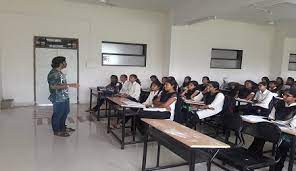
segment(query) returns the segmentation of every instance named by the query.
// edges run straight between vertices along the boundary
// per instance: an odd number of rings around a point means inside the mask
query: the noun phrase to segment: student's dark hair
[[[123,77],[127,79],[129,77],[125,74],[123,74],[119,77]]]
[[[207,84],[210,84],[215,88],[218,90],[219,90],[220,84],[216,81],[211,81]]]
[[[134,77],[135,78],[137,83],[141,85],[141,83],[137,76],[138,75],[132,74],[131,73],[130,77]]]
[[[288,77],[287,80],[288,82],[288,80],[292,82],[294,82],[294,78],[290,77]]]
[[[150,88],[151,88],[153,84],[160,88],[161,88],[162,85],[160,81],[158,80],[154,81],[153,81],[150,86]]]
[[[260,82],[259,81],[258,86],[260,85],[267,86],[267,83],[265,82]]]
[[[261,81],[264,82],[264,81],[268,83],[270,82],[269,78],[265,76],[261,78]]]
[[[274,80],[270,81],[269,84],[271,84],[272,83],[276,85],[276,81]]]
[[[285,89],[284,94],[286,93],[290,94],[294,97],[296,97],[296,88],[290,88],[286,90]]]
[[[190,85],[190,83],[193,84],[197,89],[199,85],[198,82],[193,80],[194,81],[190,81],[189,83]]]
[[[56,56],[58,57],[54,57],[52,60],[52,65],[51,63],[52,68],[58,68],[60,65],[61,64],[66,61],[66,57],[60,56]]]
[[[112,79],[113,78],[117,80],[118,83],[118,76],[116,75],[111,75],[110,79],[111,78]]]
[[[186,76],[184,79],[184,81],[182,85],[182,87],[184,87],[188,86],[191,80],[191,77],[190,76]],[[190,81],[186,83],[185,80],[188,79]]]
[[[174,90],[177,91],[178,85],[174,77],[168,77],[168,78],[165,83],[168,83],[172,85]]]
[[[202,80],[206,79],[206,80],[210,81],[209,77],[208,76],[204,76],[203,78],[202,76]]]
[[[277,86],[279,86],[284,84],[284,81],[282,77],[278,77],[277,76],[276,81],[279,80],[282,82]]]
[[[151,80],[152,78],[158,80],[158,77],[155,75],[151,75],[150,78]]]

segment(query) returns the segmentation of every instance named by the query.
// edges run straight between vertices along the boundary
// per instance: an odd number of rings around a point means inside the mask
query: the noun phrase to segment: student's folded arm
[[[53,84],[49,86],[53,89],[59,90],[63,89],[67,89],[68,87],[68,85],[66,84]]]
[[[157,107],[162,108],[166,108],[170,110],[170,105],[176,101],[178,99],[176,97],[172,97],[169,99],[164,103],[160,103]]]
[[[214,100],[211,104],[208,105],[208,108],[212,108],[215,109],[215,107],[221,103],[224,103],[224,98],[225,98],[223,94],[219,93],[220,94],[217,94]]]
[[[200,92],[199,91],[195,91],[191,96],[191,100],[192,99],[197,96]]]
[[[252,100],[254,98],[255,101],[257,98],[255,95],[255,93],[253,92],[249,94],[245,99],[246,100]],[[254,97],[254,96],[255,96],[255,97]]]
[[[296,116],[294,116],[290,123],[290,125],[292,128],[296,128]]]

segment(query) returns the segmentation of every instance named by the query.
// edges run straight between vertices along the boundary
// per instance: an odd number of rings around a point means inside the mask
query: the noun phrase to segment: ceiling
[[[296,20],[296,0],[106,0],[107,2],[112,4],[117,7],[148,10],[163,12],[169,12],[171,16],[172,20],[172,24],[177,25],[186,25],[192,23],[203,21],[214,16],[221,19],[228,19],[237,21],[241,21],[251,23],[262,24],[266,25],[274,23],[276,25],[282,25],[286,27],[295,26]],[[102,0],[66,0],[69,1],[99,5],[103,5],[99,2]],[[290,29],[295,31],[296,29]],[[295,34],[296,37],[296,30]]]

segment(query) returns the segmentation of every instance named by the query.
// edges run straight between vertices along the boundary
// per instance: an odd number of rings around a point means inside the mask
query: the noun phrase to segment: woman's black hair
[[[265,76],[261,78],[262,83],[263,82],[266,82],[268,85],[270,81],[268,77]]]
[[[207,84],[211,84],[214,88],[216,88],[218,91],[220,86],[219,83],[217,81],[211,81]]]
[[[150,86],[150,88],[151,88],[153,84],[160,88],[162,87],[162,85],[160,81],[158,80],[154,81],[153,81]]]
[[[290,77],[288,77],[287,80],[288,82],[288,80],[292,82],[294,82],[294,78]]]
[[[262,85],[266,87],[267,87],[267,83],[265,82],[259,82],[258,85]]]
[[[113,78],[117,80],[118,83],[118,79],[117,75],[111,75],[110,79],[111,78],[112,79]]]
[[[155,75],[151,75],[150,78],[151,80],[152,78],[158,80],[158,77]]]
[[[198,82],[193,80],[194,81],[190,81],[189,83],[190,85],[190,83],[193,84],[197,89],[199,85]]]
[[[60,65],[61,64],[65,62],[66,61],[66,57],[60,56],[58,56],[52,59],[52,65],[51,63],[52,68],[58,68]]]
[[[165,83],[168,83],[172,85],[174,90],[177,91],[178,85],[174,77],[168,77],[168,78]]]
[[[130,77],[134,77],[135,78],[137,83],[141,85],[141,83],[137,76],[138,75],[132,74],[131,73]]]
[[[129,77],[125,74],[123,74],[119,77],[124,77],[126,79]]]
[[[191,77],[190,76],[186,76],[184,79],[184,81],[182,85],[182,87],[184,87],[188,86],[191,80]],[[188,79],[190,81],[186,83],[185,80]]]
[[[282,86],[284,83],[284,81],[282,77],[277,77],[276,79],[277,83],[279,79],[281,83],[276,86]]]
[[[204,76],[203,78],[202,76],[202,80],[206,79],[206,80],[210,81],[209,77],[208,76]]]

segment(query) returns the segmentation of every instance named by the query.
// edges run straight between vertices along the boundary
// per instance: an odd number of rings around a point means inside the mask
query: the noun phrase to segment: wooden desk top
[[[262,116],[246,115],[244,116],[242,116],[242,120],[245,122],[253,124],[255,123],[262,122],[271,122],[267,120],[262,118]],[[291,128],[282,126],[279,126],[279,128],[280,128],[282,132],[289,134],[293,136],[296,136],[296,129]]]
[[[137,108],[145,108],[145,105],[141,104],[142,103],[135,102],[126,98],[122,97],[115,96],[113,97],[107,97],[107,99],[118,105],[122,107]]]
[[[239,98],[235,98],[236,101],[241,102],[249,103],[253,104],[255,102],[252,101]]]
[[[142,119],[144,122],[153,127],[168,135],[173,138],[191,148],[230,148],[230,146],[215,139],[201,133],[197,131],[193,130],[173,121],[169,120],[148,119]]]
[[[205,103],[200,101],[189,100],[185,100],[183,101],[187,104],[194,105],[205,105]]]

